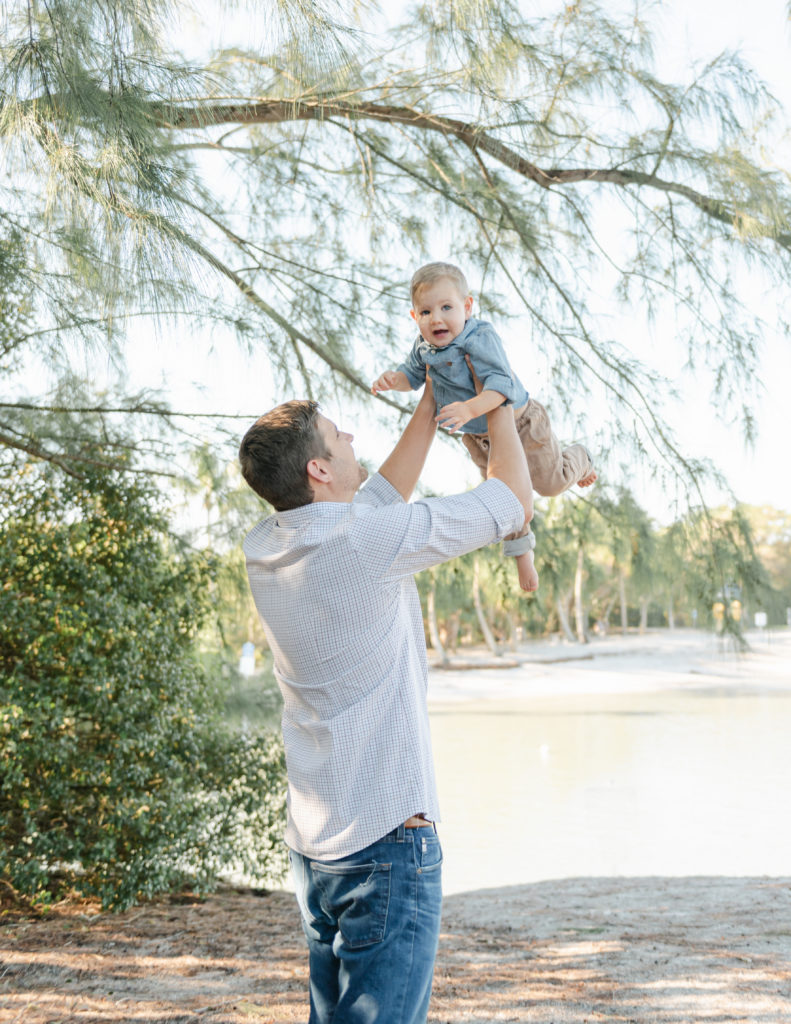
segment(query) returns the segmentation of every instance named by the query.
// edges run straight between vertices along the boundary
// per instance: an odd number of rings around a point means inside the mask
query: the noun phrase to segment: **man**
[[[283,726],[288,778],[288,822],[286,832],[297,896],[309,948],[311,1024],[418,1024],[426,1019],[439,932],[442,854],[434,823],[439,819],[426,703],[427,663],[421,611],[413,573],[512,534],[532,517],[532,490],[512,411],[501,406],[488,415],[491,450],[488,479],[468,494],[408,503],[437,429],[430,380],[401,438],[377,474],[360,490],[366,475],[353,454],[352,435],[339,431],[310,401],[289,401],[259,419],[243,438],[239,456],[245,480],[277,510],[253,529],[244,544],[251,589],[273,653],[275,673],[284,699]]]

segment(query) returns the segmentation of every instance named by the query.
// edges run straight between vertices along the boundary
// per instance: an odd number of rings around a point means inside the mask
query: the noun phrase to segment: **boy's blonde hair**
[[[411,300],[414,308],[417,293],[422,287],[433,284],[438,280],[446,278],[450,279],[458,289],[464,299],[471,293],[466,279],[462,271],[455,265],[443,262],[432,262],[421,267],[415,272],[411,280],[410,288]]]

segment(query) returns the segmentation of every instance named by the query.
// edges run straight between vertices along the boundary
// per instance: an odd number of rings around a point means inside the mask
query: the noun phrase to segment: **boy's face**
[[[441,278],[431,284],[423,285],[417,292],[414,299],[414,307],[410,313],[416,322],[422,338],[437,348],[445,346],[461,333],[472,309],[472,296],[462,296],[454,282],[448,278]]]

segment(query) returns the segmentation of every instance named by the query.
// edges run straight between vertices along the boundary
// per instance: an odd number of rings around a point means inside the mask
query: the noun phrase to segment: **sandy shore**
[[[556,639],[532,641],[515,652],[505,651],[500,660],[480,646],[451,661],[449,668],[439,671],[436,658],[429,656],[434,668],[429,679],[429,702],[442,704],[466,701],[504,701],[585,694],[645,693],[658,691],[729,687],[791,692],[791,629],[747,632],[748,648],[739,651],[730,638],[724,640],[704,631],[682,630],[654,630],[645,634],[613,635],[595,639],[587,644],[560,642]]]
[[[681,1024],[700,1021],[775,1024],[791,1023],[791,879],[650,878],[646,879],[572,879],[454,896],[447,899],[429,1021],[434,1022],[524,1021],[536,1024],[581,1024],[594,1021]],[[161,902],[114,916],[95,913],[93,908],[61,908],[43,920],[6,920],[0,936],[0,1021],[30,1024],[93,1024],[130,1021],[223,1024],[307,1022],[306,963],[293,896],[280,892],[260,896],[225,891],[206,901]]]
[[[744,1021],[754,1024],[791,1024],[791,877],[719,877],[571,878],[457,893],[447,897],[429,1021],[435,1024],[500,1021],[559,1024],[601,1021],[670,1024]],[[24,1024],[94,1024],[125,1021],[224,1024],[307,1021],[307,963],[294,897],[286,892],[260,893],[227,889],[204,901],[188,894],[108,916],[89,904],[56,907],[46,918],[28,918],[8,910],[0,920],[0,1021]],[[776,691],[791,689],[791,633],[758,638],[751,653],[738,657],[701,635],[612,638],[578,650],[575,645],[539,645],[519,654],[532,671],[432,672],[430,699],[440,702],[511,700],[538,693],[620,692],[622,688],[757,686]]]

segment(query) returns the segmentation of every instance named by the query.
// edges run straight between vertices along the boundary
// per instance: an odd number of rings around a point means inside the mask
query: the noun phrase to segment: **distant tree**
[[[712,610],[715,602],[722,601],[724,608],[724,621],[717,628],[740,636],[743,622],[734,616],[731,600],[738,594],[740,610],[748,606],[764,607],[771,596],[772,589],[768,574],[756,550],[749,521],[741,507],[731,509],[723,508],[710,511],[703,509],[694,510],[680,520],[677,527],[677,535],[683,538],[683,561],[685,586],[691,599],[703,609],[708,621],[712,623]]]
[[[771,595],[766,593],[762,606],[770,614],[772,625],[786,624],[787,618],[787,609],[791,608],[791,513],[768,507],[745,506],[742,510],[750,525],[756,552],[766,570],[772,590]]]

